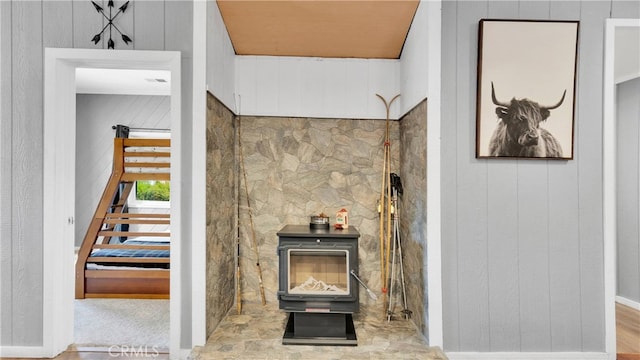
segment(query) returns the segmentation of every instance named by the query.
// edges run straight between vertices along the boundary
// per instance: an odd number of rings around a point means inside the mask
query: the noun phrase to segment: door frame
[[[604,253],[604,271],[605,317],[605,345],[606,353],[615,358],[616,352],[616,317],[615,312],[617,272],[616,250],[617,252],[616,229],[617,217],[616,190],[616,100],[615,87],[617,83],[615,77],[615,43],[616,29],[624,27],[640,27],[640,19],[606,19],[605,27],[603,97],[603,219]]]
[[[177,51],[145,51],[45,48],[44,77],[44,142],[43,173],[44,177],[43,220],[43,313],[43,347],[46,353],[53,357],[66,349],[73,342],[74,306],[74,260],[75,168],[75,135],[76,107],[75,70],[79,68],[96,68],[168,70],[171,74],[171,95],[170,106],[172,135],[171,154],[171,178],[180,180],[181,172],[181,53]],[[180,353],[181,325],[183,315],[191,319],[191,314],[182,314],[181,309],[181,214],[181,182],[177,180],[171,190],[172,246],[170,288],[170,350],[172,359]]]

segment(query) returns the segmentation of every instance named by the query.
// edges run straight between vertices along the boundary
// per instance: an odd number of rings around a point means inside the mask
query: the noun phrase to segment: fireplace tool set
[[[398,272],[396,268],[396,257],[398,258],[398,262],[403,305],[403,309],[401,312],[407,321],[411,316],[411,312],[407,307],[407,302],[405,282],[402,249],[400,238],[399,223],[399,217],[398,194],[402,194],[403,191],[400,177],[396,173],[391,173],[390,178],[390,182],[392,190],[392,211],[393,219],[393,240],[391,276],[389,284],[389,301],[387,313],[387,321],[390,321],[394,313],[394,284],[397,284],[397,280]]]
[[[398,194],[403,192],[400,177],[390,171],[391,155],[390,128],[390,106],[401,95],[397,95],[388,102],[381,95],[376,94],[384,103],[386,110],[386,127],[384,143],[384,155],[380,199],[378,205],[380,232],[380,253],[381,279],[383,299],[383,307],[386,311],[387,320],[390,321],[393,315],[394,304],[393,289],[397,282],[396,257],[398,257],[398,261],[404,310],[401,312],[407,320],[411,315],[411,311],[407,309],[404,272],[399,227],[398,204]],[[391,273],[389,273],[389,263],[391,263]]]
[[[375,301],[377,300],[377,297],[369,288],[358,276],[353,269],[350,272],[350,273],[364,288],[371,299]]]

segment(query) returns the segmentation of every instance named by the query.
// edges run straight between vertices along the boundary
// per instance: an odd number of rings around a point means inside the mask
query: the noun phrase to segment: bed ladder
[[[76,279],[75,294],[76,299],[86,298],[85,278],[86,263],[98,262],[111,263],[125,262],[117,258],[92,258],[91,254],[94,249],[114,248],[127,249],[129,245],[109,244],[110,239],[114,237],[137,236],[170,237],[170,232],[137,232],[121,231],[117,230],[117,225],[133,224],[166,225],[170,223],[170,214],[133,214],[125,212],[127,198],[133,187],[134,182],[138,180],[170,180],[170,175],[167,171],[170,167],[170,152],[158,150],[157,148],[170,148],[170,139],[134,139],[115,137],[114,145],[113,169],[93,216],[77,255],[75,279]],[[129,258],[128,261],[149,262],[153,259],[157,262],[169,262],[169,259],[145,258]],[[168,249],[168,246],[154,246],[159,250]],[[150,159],[162,159],[159,161],[146,161]],[[139,249],[146,246],[135,246]],[[99,238],[103,239],[98,243]]]

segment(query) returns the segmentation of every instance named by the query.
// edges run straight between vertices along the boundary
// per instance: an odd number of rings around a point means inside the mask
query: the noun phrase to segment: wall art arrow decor
[[[108,28],[109,38],[107,42],[108,49],[115,49],[115,43],[112,38],[112,29],[114,29],[120,34],[123,41],[128,45],[132,40],[130,37],[123,33],[118,28],[113,22],[120,14],[125,12],[128,6],[130,1],[125,2],[122,6],[119,7],[117,12],[113,16],[112,14],[114,6],[114,0],[109,0],[107,6],[109,9],[109,16],[106,15],[103,8],[95,2],[91,1],[98,13],[102,14],[107,21],[108,21],[101,31],[92,38],[92,40],[96,45],[102,38],[102,36]]]

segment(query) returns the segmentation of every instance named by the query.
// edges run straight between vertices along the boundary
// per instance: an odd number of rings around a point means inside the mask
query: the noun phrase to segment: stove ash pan
[[[350,273],[351,269],[358,273],[358,246],[357,239],[312,238],[281,238],[278,246],[279,264],[279,287],[278,296],[280,309],[291,312],[346,313],[359,312],[359,291],[358,284]]]

